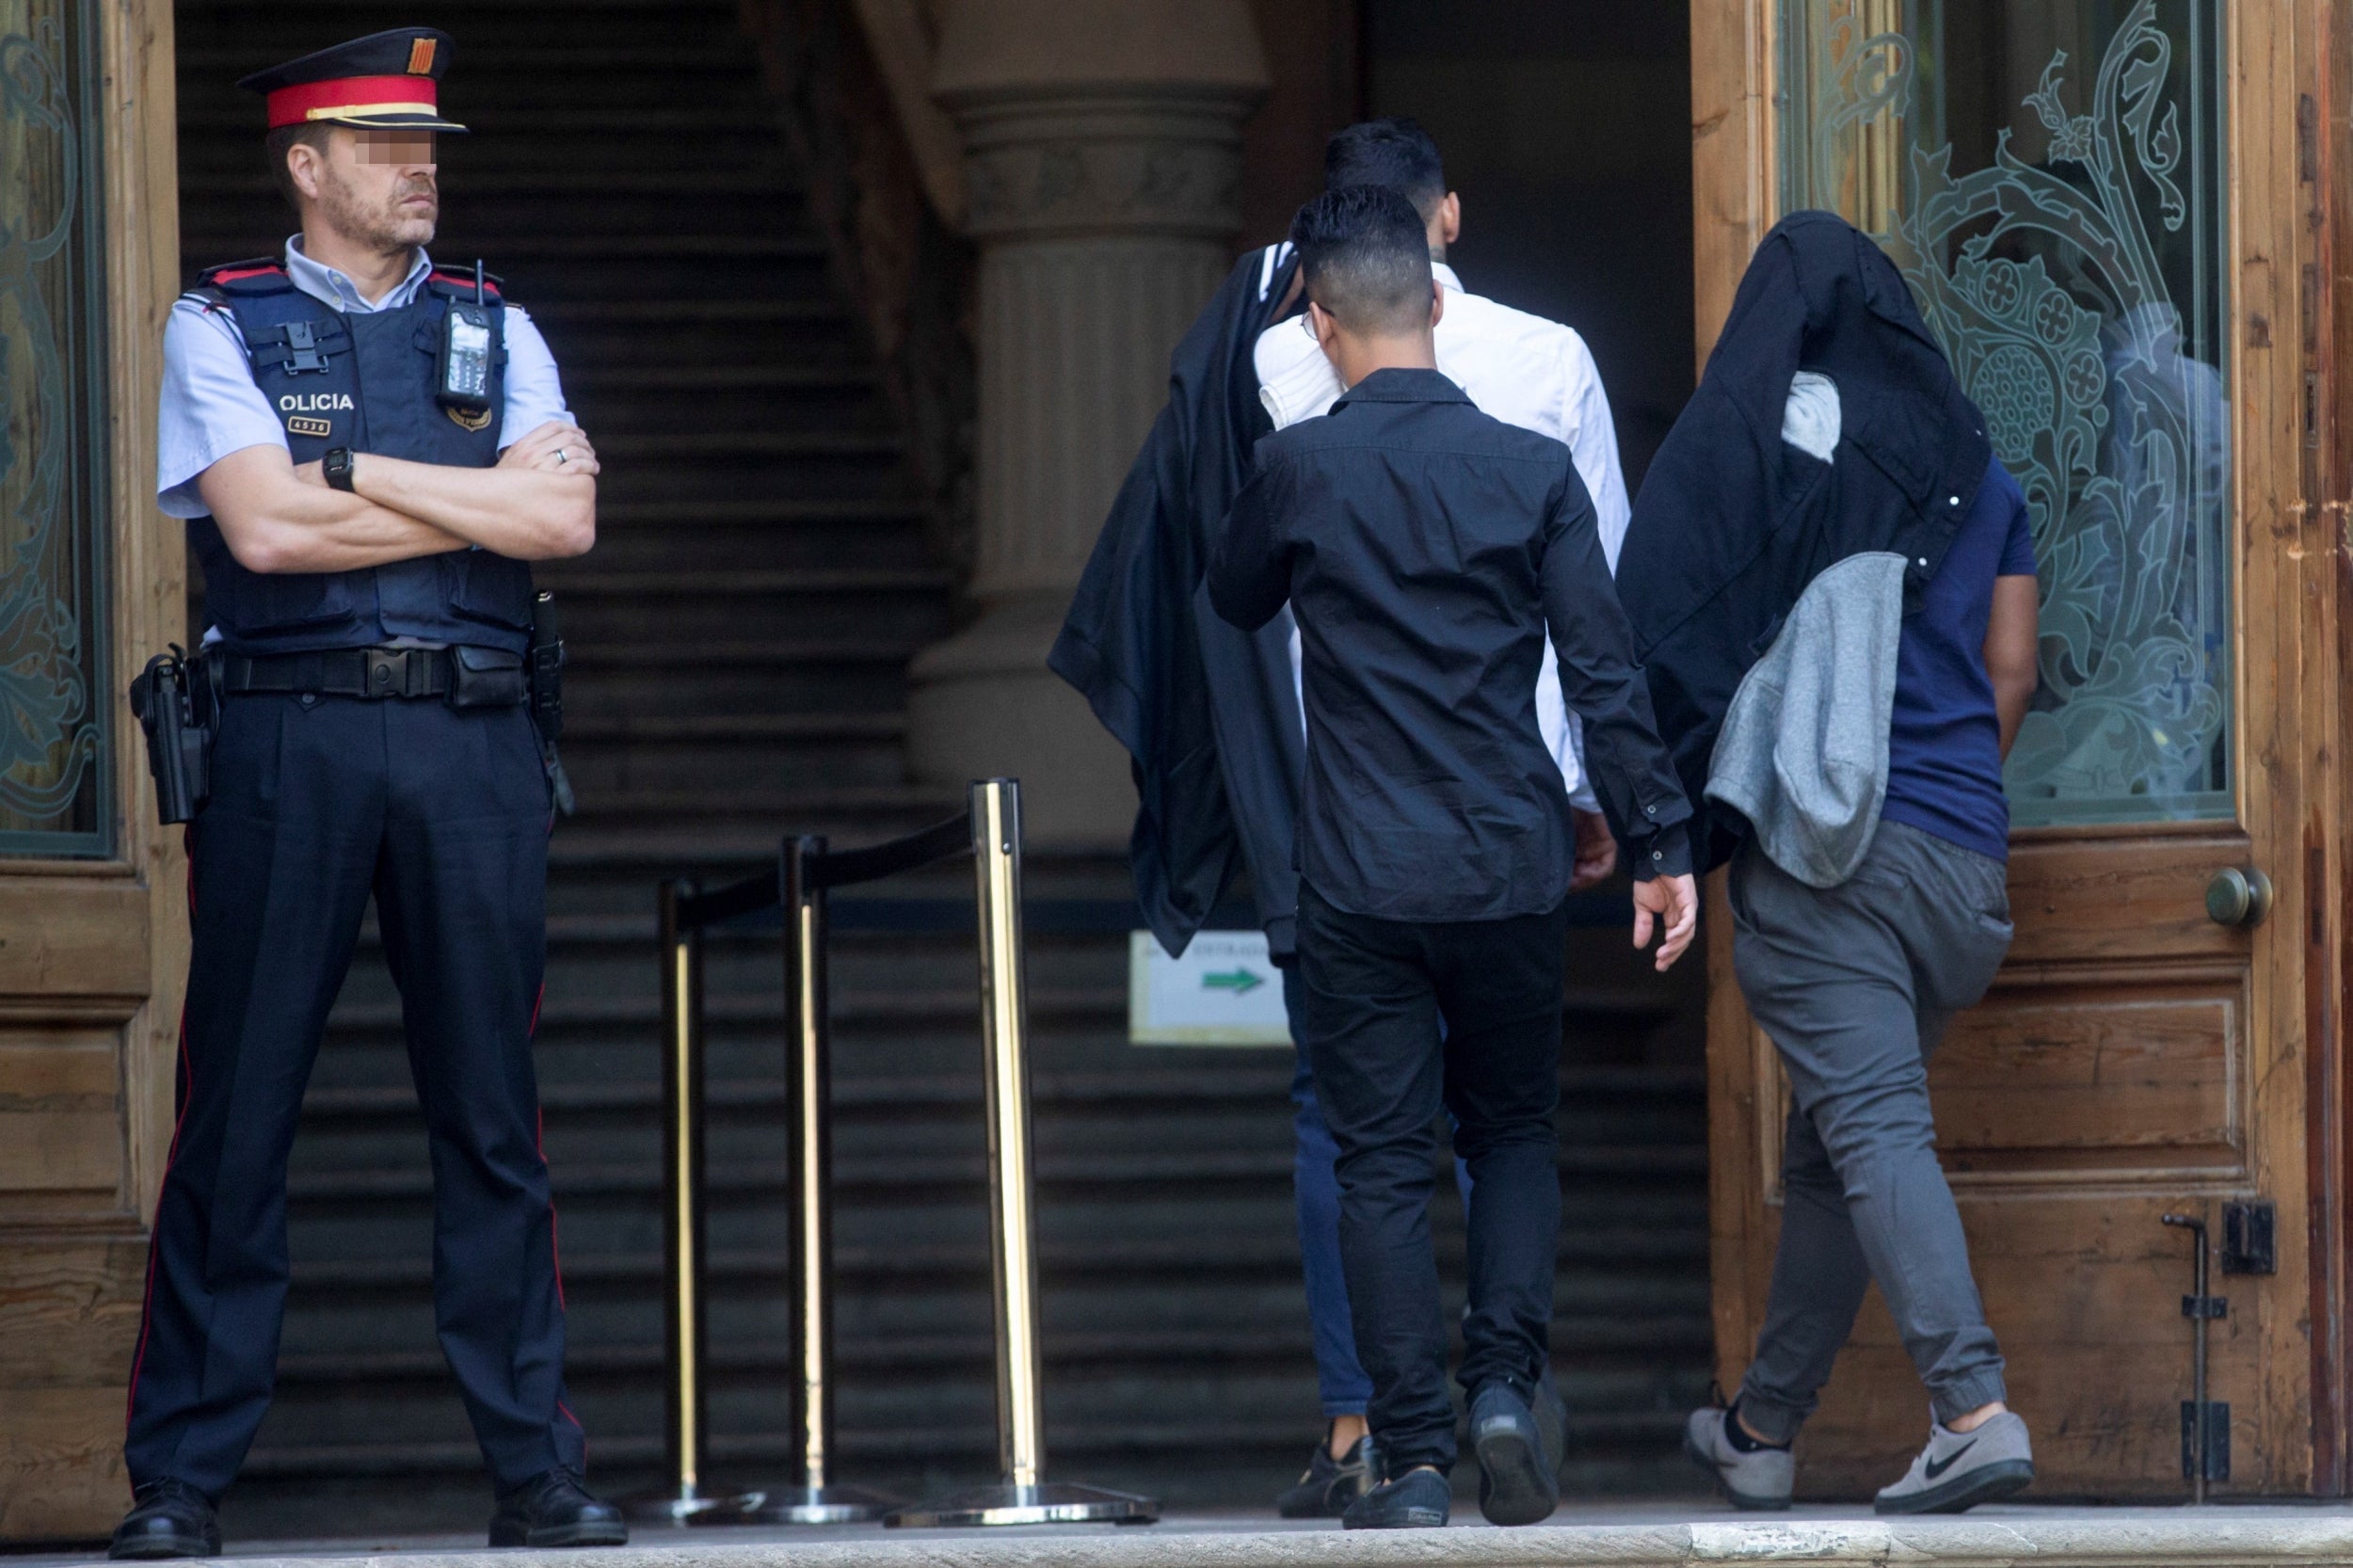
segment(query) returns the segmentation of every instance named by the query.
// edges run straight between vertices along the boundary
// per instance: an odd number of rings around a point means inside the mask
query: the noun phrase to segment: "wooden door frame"
[[[2233,718],[2240,780],[2239,824],[2268,854],[2279,906],[2253,946],[2250,1083],[2263,1113],[2301,1128],[2303,1151],[2294,1169],[2257,1169],[2257,1183],[2280,1203],[2281,1269],[2309,1265],[2310,1301],[2303,1323],[2267,1322],[2265,1373],[2256,1398],[2266,1432],[2311,1432],[2306,1451],[2277,1455],[2264,1485],[2338,1496],[2353,1489],[2353,1401],[2344,1313],[2353,1292],[2346,1200],[2353,1086],[2342,1064],[2342,1024],[2353,963],[2353,877],[2347,877],[2346,829],[2353,817],[2345,672],[2353,666],[2353,569],[2347,551],[2353,472],[2353,0],[2243,0],[2230,7],[2230,220],[2235,613],[2239,621]],[[1777,0],[1691,0],[1696,336],[1702,369],[1753,248],[1777,216]],[[1713,1302],[1719,1375],[1728,1388],[1745,1366],[1765,1292],[1773,1228],[1754,1179],[1780,1112],[1731,968],[1731,924],[1720,873],[1708,887],[1708,1068]],[[2297,84],[2300,115],[2262,112],[2249,81]],[[2287,1353],[2297,1335],[2309,1337],[2310,1360]]]
[[[2329,599],[2336,616],[2335,658],[2325,673],[2332,691],[2315,734],[2341,760],[2353,742],[2353,715],[2345,712],[2353,659],[2353,0],[2321,0],[2311,7],[2309,47],[2298,90],[2313,106],[2300,120],[2311,129],[2298,152],[2309,168],[2307,222],[2313,236],[2301,336],[2312,399],[2305,494],[2320,547],[2333,568]],[[2345,1313],[2353,1304],[2353,1208],[2346,1199],[2353,1174],[2347,1129],[2353,1127],[2353,1078],[2343,1060],[2344,1022],[2353,974],[2353,868],[2346,860],[2345,826],[2353,822],[2353,770],[2338,762],[2330,804],[2337,834],[2328,844],[2322,869],[2335,893],[2315,922],[2313,975],[2308,976],[2308,1034],[2318,1045],[2310,1061],[2315,1261],[2313,1283],[2315,1492],[2331,1496],[2353,1495],[2353,1346],[2348,1346]]]
[[[79,1194],[65,1207],[0,1214],[0,1539],[18,1541],[102,1537],[129,1500],[120,1450],[122,1401],[141,1318],[146,1243],[171,1130],[178,1019],[186,964],[185,870],[179,831],[158,828],[140,732],[123,696],[127,680],[148,654],[185,636],[184,531],[155,506],[155,416],[164,320],[179,291],[173,17],[168,0],[75,0],[97,13],[99,97],[82,135],[99,139],[100,179],[88,197],[101,205],[105,287],[106,494],[109,689],[115,853],[104,861],[0,858],[0,1031],[40,1046],[45,1030],[98,1027],[118,1031],[120,1175],[113,1195]]]

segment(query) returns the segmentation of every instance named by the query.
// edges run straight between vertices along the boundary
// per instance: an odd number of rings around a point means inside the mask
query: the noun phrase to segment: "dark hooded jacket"
[[[1218,528],[1248,472],[1255,442],[1273,428],[1258,398],[1253,346],[1282,309],[1298,264],[1288,244],[1245,254],[1171,356],[1170,395],[1113,503],[1048,661],[1130,754],[1140,804],[1129,852],[1138,899],[1147,923],[1169,952],[1181,953],[1240,867],[1247,867],[1272,952],[1286,959],[1292,950],[1297,891],[1293,844],[1305,752],[1289,659],[1289,613],[1251,634],[1218,618],[1207,601],[1204,571]]]
[[[1634,505],[1616,581],[1649,681],[1658,726],[1694,810],[1693,852],[1702,872],[1726,859],[1746,829],[1738,815],[1704,795],[1710,760],[1726,711],[1742,677],[1769,646],[1800,596],[1821,569],[1860,552],[1894,551],[1904,555],[1907,614],[1941,564],[1986,472],[1990,452],[1982,415],[1959,384],[1897,268],[1871,239],[1833,214],[1803,211],[1782,220],[1757,248],[1698,388],[1656,456]],[[1842,425],[1833,462],[1826,465],[1782,441],[1783,416],[1794,375],[1802,368],[1829,376],[1838,390]]]

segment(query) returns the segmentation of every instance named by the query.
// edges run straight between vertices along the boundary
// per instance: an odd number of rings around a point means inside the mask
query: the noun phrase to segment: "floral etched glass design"
[[[2023,825],[2231,816],[2230,445],[2222,0],[1784,0],[1781,114],[1783,209],[1830,208],[1873,234],[1897,261],[1967,389],[1985,413],[1994,452],[2023,485],[2032,511],[2041,588],[2041,688],[2006,768],[2014,819]]]
[[[112,680],[106,659],[104,349],[104,256],[97,228],[94,45],[95,6],[88,0],[0,0],[0,856],[104,856],[112,848],[108,726]]]

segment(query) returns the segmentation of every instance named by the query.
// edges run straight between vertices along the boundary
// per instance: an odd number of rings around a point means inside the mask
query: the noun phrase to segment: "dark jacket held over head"
[[[1774,226],[1753,256],[1699,387],[1656,456],[1635,504],[1615,583],[1684,791],[1701,812],[1692,839],[1700,871],[1723,861],[1746,829],[1737,815],[1703,798],[1716,736],[1741,678],[1771,644],[1790,610],[1818,571],[1863,551],[1902,553],[1908,610],[1935,573],[1986,472],[1990,453],[1983,417],[1962,390],[1895,265],[1868,237],[1832,213],[1801,211]],[[1842,424],[1834,462],[1825,465],[1784,445],[1781,429],[1794,375],[1801,369],[1823,373],[1836,385]]]
[[[1285,305],[1298,264],[1286,244],[1244,255],[1171,356],[1170,396],[1122,485],[1078,588],[1048,664],[1086,697],[1096,716],[1130,754],[1140,801],[1129,856],[1144,920],[1170,953],[1181,953],[1238,870],[1246,863],[1272,952],[1287,959],[1293,947],[1297,882],[1291,848],[1303,760],[1300,712],[1291,683],[1287,615],[1249,635],[1222,621],[1209,607],[1202,577],[1212,539],[1246,473],[1253,442],[1273,426],[1258,399],[1252,347]]]
[[[1208,569],[1210,599],[1221,616],[1255,631],[1291,603],[1302,633],[1308,746],[1300,830],[1300,873],[1324,901],[1348,913],[1402,921],[1489,920],[1552,911],[1569,892],[1575,840],[1563,779],[1539,731],[1533,693],[1548,625],[1568,707],[1583,718],[1586,751],[1599,798],[1639,879],[1688,872],[1687,802],[1674,781],[1600,545],[1593,507],[1565,444],[1491,418],[1435,369],[1382,369],[1349,390],[1326,417],[1302,422],[1258,442],[1255,472],[1236,501]]]

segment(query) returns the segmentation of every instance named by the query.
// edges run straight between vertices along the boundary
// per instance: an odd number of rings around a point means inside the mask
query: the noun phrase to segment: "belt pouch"
[[[451,681],[447,696],[448,706],[460,711],[474,709],[519,706],[526,699],[526,672],[521,655],[501,649],[460,645],[450,649]]]

